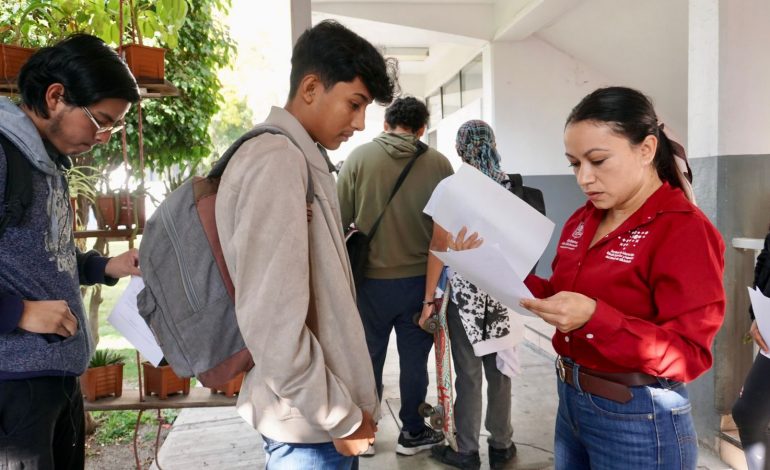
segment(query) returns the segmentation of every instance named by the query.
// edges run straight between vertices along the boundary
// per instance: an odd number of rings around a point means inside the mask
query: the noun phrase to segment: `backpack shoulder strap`
[[[0,220],[0,237],[8,226],[14,226],[20,223],[32,201],[32,171],[29,163],[14,144],[9,141],[4,135],[0,133],[0,144],[5,155],[7,170],[4,199],[1,209]]]
[[[244,134],[231,145],[214,165],[207,177],[210,178],[220,178],[224,172],[227,165],[232,157],[237,151],[243,143],[265,133],[285,136],[299,149],[305,159],[308,172],[308,185],[306,195],[306,203],[310,206],[314,199],[314,184],[310,167],[309,162],[301,147],[291,135],[279,127],[268,125],[258,125]]]

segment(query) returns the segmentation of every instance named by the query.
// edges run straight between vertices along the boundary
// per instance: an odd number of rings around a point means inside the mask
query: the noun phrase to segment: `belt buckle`
[[[556,361],[556,367],[559,379],[563,382],[565,382],[566,373],[563,361],[561,357],[558,357]]]

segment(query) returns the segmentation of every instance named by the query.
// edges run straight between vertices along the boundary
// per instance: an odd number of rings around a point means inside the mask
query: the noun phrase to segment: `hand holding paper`
[[[525,299],[521,301],[522,307],[534,312],[548,323],[554,326],[563,333],[567,333],[583,326],[590,320],[594,313],[596,308],[596,301],[580,293],[565,291],[561,291],[550,297],[545,299]]]
[[[458,237],[449,244],[451,248],[465,251],[433,252],[444,263],[512,310],[525,315],[533,316],[518,303],[523,298],[533,297],[523,281],[542,254],[553,231],[554,223],[497,183],[469,165],[463,165],[459,171],[447,182],[433,214],[434,221],[451,233],[457,233]],[[471,237],[465,238],[467,233],[471,233]]]

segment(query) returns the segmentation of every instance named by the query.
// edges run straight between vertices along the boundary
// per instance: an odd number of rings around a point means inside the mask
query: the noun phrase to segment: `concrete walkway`
[[[159,461],[163,470],[264,468],[265,458],[259,434],[243,422],[232,408],[204,408],[182,410],[159,453]],[[536,345],[548,346],[539,341],[539,336],[549,334],[548,329],[538,326],[528,331],[527,340],[520,349],[522,374],[513,380],[512,387],[514,439],[518,449],[518,456],[510,465],[510,469],[552,469],[553,430],[557,400],[552,357]],[[398,388],[398,361],[394,337],[392,337],[385,367],[383,415],[376,438],[376,456],[360,458],[360,469],[439,469],[448,468],[428,458],[429,452],[423,452],[415,456],[407,457],[395,455],[395,447],[400,425],[398,414],[400,403]],[[698,469],[711,470],[722,470],[730,468],[706,451],[701,451]],[[481,448],[482,468],[488,468],[486,431],[482,429]],[[435,379],[432,366],[429,396],[435,402]]]

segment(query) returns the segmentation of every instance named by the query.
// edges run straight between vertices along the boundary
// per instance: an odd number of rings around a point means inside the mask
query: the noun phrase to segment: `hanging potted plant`
[[[124,361],[124,357],[115,351],[105,349],[103,350],[96,350],[89,364],[89,368],[81,375],[80,380],[81,388],[86,400],[92,402],[99,398],[111,396],[119,397],[122,396],[122,384]]]
[[[157,367],[146,361],[142,363],[144,378],[144,394],[148,396],[155,394],[162,400],[166,399],[170,394],[181,393],[188,396],[190,389],[190,378],[181,378],[177,376],[164,358]]]

